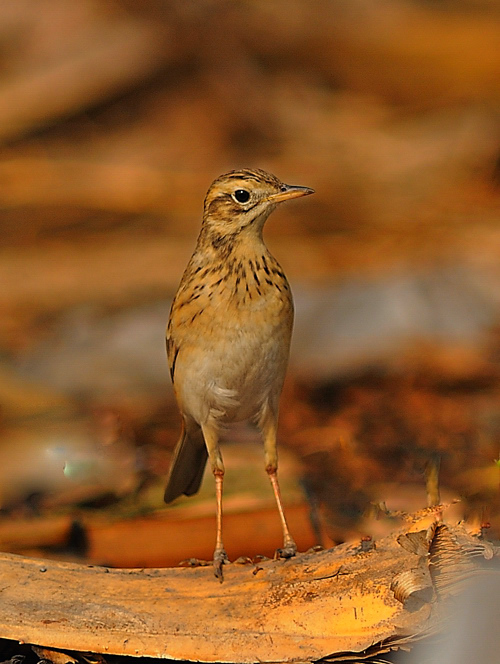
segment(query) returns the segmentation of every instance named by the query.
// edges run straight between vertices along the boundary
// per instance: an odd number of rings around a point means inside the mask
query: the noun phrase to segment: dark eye
[[[244,203],[248,202],[250,198],[250,194],[247,190],[241,189],[237,189],[234,193],[233,197],[236,201],[240,203]]]

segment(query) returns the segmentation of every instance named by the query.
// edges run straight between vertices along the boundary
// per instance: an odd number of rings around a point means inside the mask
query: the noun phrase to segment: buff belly
[[[189,364],[183,362],[183,347],[180,350],[176,365],[176,390],[184,411],[200,424],[214,420],[225,422],[234,422],[258,417],[263,405],[270,400],[278,402],[286,369],[290,336],[288,329],[273,328],[267,334],[257,339],[249,330],[246,334],[242,329],[229,337],[225,335],[214,335],[209,348],[192,343],[189,349]],[[224,342],[218,342],[224,336]]]

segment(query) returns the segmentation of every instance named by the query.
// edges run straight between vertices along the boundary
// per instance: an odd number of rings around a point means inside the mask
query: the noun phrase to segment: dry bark
[[[26,558],[9,554],[1,554],[2,601],[0,605],[0,636],[50,648],[78,651],[211,662],[285,662],[348,658],[355,652],[357,658],[401,647],[437,626],[441,601],[456,592],[459,583],[476,572],[481,562],[499,554],[492,545],[468,534],[462,527],[439,525],[425,529],[426,523],[419,517],[403,530],[376,543],[345,544],[329,550],[301,554],[292,560],[226,565],[222,585],[215,581],[211,567],[151,569],[114,569]]]

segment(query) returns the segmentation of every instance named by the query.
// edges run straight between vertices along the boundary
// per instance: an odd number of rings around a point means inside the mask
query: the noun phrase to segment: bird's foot
[[[214,573],[216,578],[218,578],[221,583],[223,582],[223,576],[222,565],[229,563],[229,559],[224,549],[216,549],[214,553],[213,562]]]
[[[286,558],[284,559],[290,558],[295,556],[297,552],[297,546],[293,540],[290,540],[285,542],[283,547],[276,550],[275,559]]]

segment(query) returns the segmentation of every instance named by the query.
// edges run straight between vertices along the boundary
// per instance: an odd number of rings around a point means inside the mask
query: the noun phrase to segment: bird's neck
[[[231,257],[247,257],[264,255],[269,253],[263,239],[262,232],[262,225],[247,226],[232,233],[226,230],[223,234],[214,228],[208,227],[203,228],[198,239],[197,251],[205,254],[207,258],[211,257],[215,260]]]

